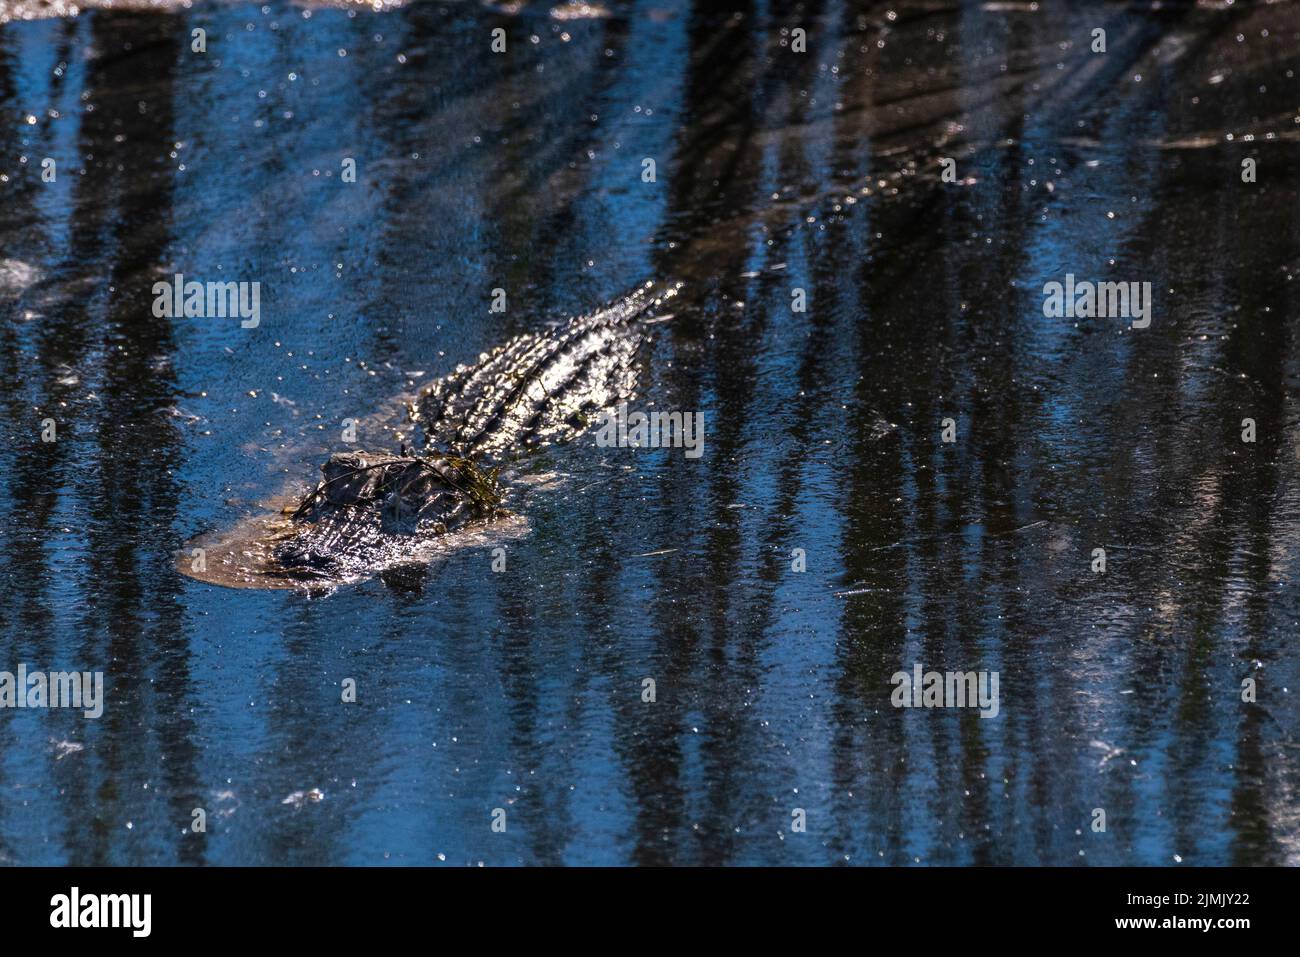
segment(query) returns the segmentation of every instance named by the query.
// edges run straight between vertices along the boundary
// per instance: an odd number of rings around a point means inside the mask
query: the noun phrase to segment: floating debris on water
[[[290,794],[280,802],[283,805],[291,805],[295,810],[303,807],[309,803],[318,803],[324,800],[325,796],[324,792],[316,787],[306,791],[296,791]]]

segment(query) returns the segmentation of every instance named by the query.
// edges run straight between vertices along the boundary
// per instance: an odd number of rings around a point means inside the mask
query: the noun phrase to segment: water
[[[1300,540],[1296,316],[1299,18],[1293,5],[988,3],[707,5],[660,1],[584,9],[420,3],[383,9],[197,2],[191,8],[100,11],[0,25],[0,307],[9,440],[0,448],[3,669],[105,671],[108,702],[98,721],[64,709],[0,712],[0,862],[27,864],[987,864],[1294,864],[1300,862],[1296,550]],[[516,334],[544,329],[652,280],[685,282],[681,302],[645,351],[638,407],[702,411],[706,452],[598,448],[591,438],[539,452],[521,467],[520,520],[421,566],[325,593],[220,588],[177,573],[187,543],[263,514],[309,484],[353,418],[363,446],[395,450],[402,397]],[[175,275],[262,282],[261,321],[154,317],[152,283]],[[924,668],[999,672],[1000,711],[892,708],[890,676]],[[1152,282],[1154,320],[1045,318],[1043,285],[1065,278]],[[492,28],[507,30],[508,54],[490,52]],[[1088,50],[1095,27],[1106,29],[1107,53]]]

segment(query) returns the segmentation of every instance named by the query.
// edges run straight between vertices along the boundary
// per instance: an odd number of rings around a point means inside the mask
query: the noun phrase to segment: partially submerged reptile
[[[474,543],[477,531],[490,525],[493,542],[520,530],[522,522],[505,509],[509,494],[500,469],[537,446],[574,439],[603,411],[632,396],[637,384],[636,356],[648,328],[684,284],[677,283],[647,283],[628,296],[596,312],[572,320],[553,332],[521,335],[431,385],[409,404],[410,419],[424,437],[411,449],[336,452],[324,464],[322,482],[279,514],[256,515],[201,543],[203,558],[191,547],[180,557],[180,570],[202,580],[230,586],[272,588],[354,581],[404,565],[415,566],[454,546]],[[679,241],[667,272],[706,284],[716,274],[718,258],[734,248],[733,235],[758,223],[804,222],[802,215],[790,216],[839,195],[847,205],[862,197],[897,195],[904,180],[937,179],[929,161],[901,161],[897,171],[876,173],[849,189],[841,185],[816,193],[794,190],[697,234],[689,245]]]
[[[552,334],[530,333],[515,338],[429,386],[407,408],[421,436],[419,452],[404,445],[395,453],[372,451],[335,452],[322,466],[323,480],[286,512],[287,522],[261,521],[214,549],[211,562],[240,565],[239,574],[214,569],[180,566],[201,579],[234,585],[280,587],[297,582],[348,581],[422,558],[432,539],[504,516],[506,492],[500,481],[500,468],[541,445],[569,440],[582,433],[601,412],[632,396],[637,384],[636,354],[645,337],[644,330],[681,286],[648,283],[633,294],[599,311],[572,320]]]

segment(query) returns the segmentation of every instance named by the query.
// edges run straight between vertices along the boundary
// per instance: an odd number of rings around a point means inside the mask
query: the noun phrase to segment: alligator
[[[425,564],[452,547],[502,540],[523,530],[525,522],[510,510],[509,466],[540,446],[574,440],[604,412],[633,397],[637,386],[638,354],[655,322],[668,318],[669,303],[687,283],[706,289],[735,249],[734,236],[758,227],[774,234],[796,228],[806,212],[828,201],[850,205],[862,198],[897,196],[908,182],[938,181],[932,157],[899,158],[897,169],[828,188],[790,188],[765,200],[756,210],[739,203],[736,213],[668,241],[656,264],[673,282],[648,282],[626,296],[550,331],[520,335],[430,385],[407,403],[407,415],[416,434],[397,449],[337,451],[323,463],[321,481],[277,512],[251,516],[225,532],[192,542],[178,559],[180,571],[204,581],[235,587],[278,588],[331,586]],[[941,137],[938,149],[964,156]],[[882,421],[883,435],[893,427]],[[748,280],[759,273],[738,273]]]
[[[665,320],[665,304],[676,296],[682,284],[647,284],[605,308],[571,320],[553,332],[521,334],[425,388],[408,404],[407,413],[416,433],[410,446],[404,440],[397,451],[348,450],[334,453],[321,465],[322,480],[286,510],[288,524],[264,525],[243,537],[242,550],[226,547],[224,555],[259,553],[258,560],[245,562],[256,573],[239,581],[203,575],[206,580],[265,587],[352,580],[419,559],[431,539],[508,516],[501,470],[537,448],[578,438],[602,412],[632,397],[637,385],[637,354],[652,323]]]

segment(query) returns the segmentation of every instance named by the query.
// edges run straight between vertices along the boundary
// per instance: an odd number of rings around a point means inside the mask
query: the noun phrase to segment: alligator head
[[[464,457],[397,455],[367,452],[343,452],[332,455],[322,467],[323,480],[305,496],[293,514],[296,533],[278,544],[275,557],[283,566],[310,569],[329,574],[340,574],[383,565],[409,550],[413,539],[447,533],[475,520],[486,520],[502,513],[500,492],[495,471],[486,471]]]

